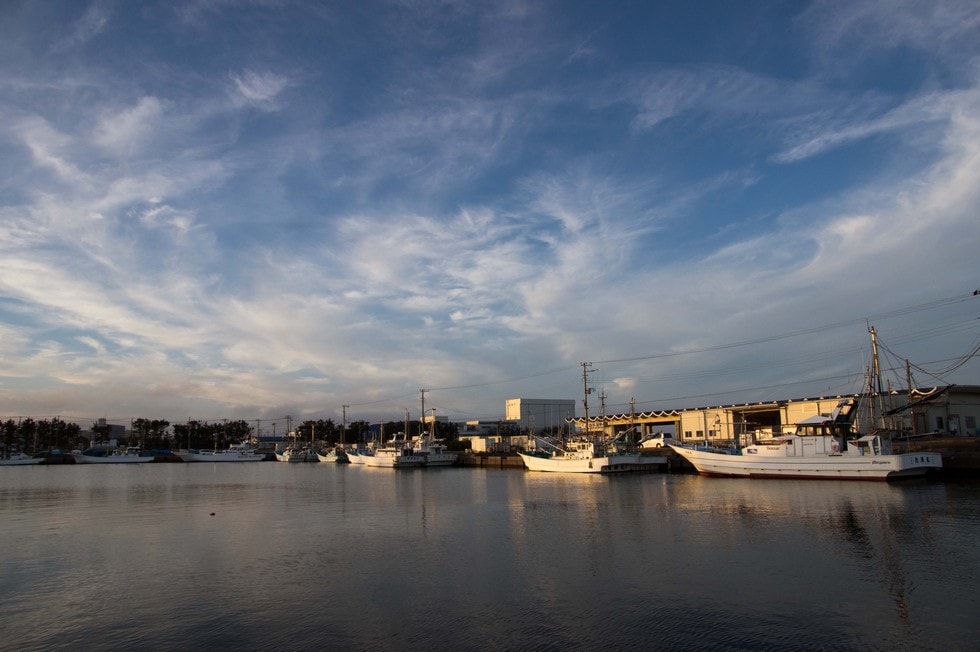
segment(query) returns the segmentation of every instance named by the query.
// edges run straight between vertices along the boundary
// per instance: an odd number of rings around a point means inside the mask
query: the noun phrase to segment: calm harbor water
[[[980,644],[980,482],[957,480],[899,484],[711,479],[688,475],[562,476],[519,471],[458,468],[400,471],[320,464],[255,463],[111,465],[0,468],[0,647],[5,650],[68,648],[100,649],[587,650],[597,649],[884,650],[976,650]]]

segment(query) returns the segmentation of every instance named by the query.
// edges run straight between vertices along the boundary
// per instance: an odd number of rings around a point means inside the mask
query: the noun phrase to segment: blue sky
[[[973,1],[885,2],[303,2],[198,0],[185,2],[4,2],[0,12],[0,400],[3,416],[49,416],[85,420],[335,418],[398,419],[421,403],[455,419],[500,419],[506,398],[580,398],[580,362],[591,361],[611,412],[704,405],[859,392],[868,355],[867,321],[873,323],[890,352],[887,368],[914,363],[916,384],[980,383],[976,358],[951,371],[980,341],[980,227],[980,7]]]

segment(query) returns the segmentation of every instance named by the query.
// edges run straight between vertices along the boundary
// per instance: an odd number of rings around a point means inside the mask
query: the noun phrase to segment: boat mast
[[[905,360],[906,366],[907,392],[907,402],[909,409],[909,416],[911,423],[911,434],[916,436],[916,426],[915,411],[912,405],[913,400],[912,389],[912,379],[910,363],[908,359]]]
[[[884,429],[884,412],[882,402],[882,390],[879,362],[877,339],[876,338],[876,331],[873,326],[869,326],[872,348],[872,367],[870,383],[870,390],[873,397],[872,408],[876,413],[872,415],[872,423],[877,427]]]
[[[341,448],[343,449],[345,446],[345,435],[347,419],[346,412],[349,405],[342,405],[343,417],[343,422],[341,434]]]

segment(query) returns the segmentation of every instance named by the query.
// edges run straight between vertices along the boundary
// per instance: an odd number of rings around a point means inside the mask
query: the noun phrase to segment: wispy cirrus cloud
[[[92,141],[101,148],[117,154],[134,154],[155,131],[163,119],[164,108],[159,99],[150,95],[139,99],[135,106],[111,112],[103,116],[93,130]]]
[[[887,305],[909,305],[937,291],[951,293],[969,274],[978,183],[976,78],[965,74],[978,47],[965,39],[970,5],[945,2],[926,12],[922,33],[949,43],[936,58],[918,45],[914,56],[943,73],[904,84],[862,84],[839,72],[834,56],[860,25],[875,25],[867,51],[888,59],[897,43],[922,43],[907,16],[892,23],[869,3],[847,11],[842,23],[821,4],[774,27],[803,42],[779,41],[794,65],[755,60],[738,47],[708,60],[695,34],[671,51],[649,47],[644,13],[608,17],[603,29],[573,5],[556,15],[548,6],[379,4],[362,14],[334,8],[316,13],[319,31],[306,29],[302,6],[214,3],[130,10],[121,4],[87,42],[110,43],[121,56],[106,61],[77,41],[71,61],[19,34],[21,50],[52,57],[27,72],[0,64],[0,109],[12,117],[2,129],[0,197],[0,395],[19,411],[52,406],[173,415],[251,418],[323,413],[360,401],[377,416],[403,407],[423,387],[447,388],[430,398],[459,416],[496,415],[510,395],[576,396],[578,380],[542,377],[541,370],[565,369],[582,359],[609,360],[610,391],[649,397],[683,394],[671,383],[716,383],[709,369],[750,367],[723,351],[708,359],[633,359],[793,330],[826,314],[827,323]],[[751,386],[788,379],[786,364],[754,364]],[[180,57],[142,44],[163,37],[183,43]],[[797,360],[790,350],[774,345],[762,358]],[[873,62],[855,61],[853,66],[875,80]],[[69,34],[77,17],[68,17],[52,33]]]
[[[252,105],[265,110],[275,110],[277,106],[276,99],[289,84],[288,79],[284,76],[267,71],[263,72],[246,70],[239,74],[231,74],[230,77],[238,94],[247,102]]]

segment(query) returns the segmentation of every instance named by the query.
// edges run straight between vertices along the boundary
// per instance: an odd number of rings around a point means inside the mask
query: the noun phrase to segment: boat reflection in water
[[[980,483],[965,481],[885,483],[735,479],[719,481],[688,474],[622,475],[531,473],[505,469],[446,468],[436,472],[368,472],[337,464],[153,464],[114,468],[93,465],[0,470],[0,543],[6,558],[0,573],[7,626],[1,647],[12,649],[110,649],[306,649],[471,650],[487,644],[500,649],[968,650],[977,648],[976,588],[980,583],[980,552],[974,542],[980,526]],[[87,616],[89,605],[100,605],[97,627]],[[419,612],[440,614],[420,627]]]

